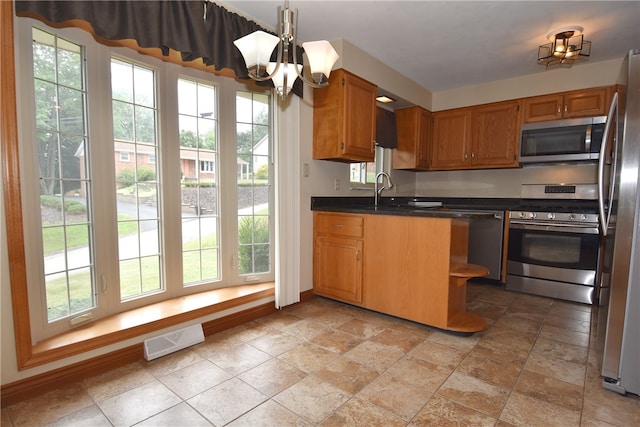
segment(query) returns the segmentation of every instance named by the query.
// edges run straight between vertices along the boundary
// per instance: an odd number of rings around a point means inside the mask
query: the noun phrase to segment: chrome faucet
[[[378,205],[380,196],[383,190],[392,188],[393,184],[389,174],[385,172],[380,172],[375,175],[374,190],[374,206],[377,207]],[[385,176],[387,180],[388,187],[385,187],[384,182]],[[382,182],[379,181],[382,176]],[[379,186],[380,183],[383,186]]]

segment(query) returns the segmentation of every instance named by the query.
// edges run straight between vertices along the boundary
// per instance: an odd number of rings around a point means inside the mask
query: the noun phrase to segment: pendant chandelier
[[[563,67],[570,68],[576,61],[586,60],[590,56],[591,42],[583,40],[582,32],[583,28],[579,26],[571,26],[555,30],[549,33],[546,37],[552,42],[539,46],[538,57],[538,64],[544,65],[548,68],[557,67]]]
[[[278,37],[260,30],[233,41],[235,45],[239,50],[244,58],[250,77],[257,81],[273,80],[274,87],[283,100],[287,98],[296,79],[300,78],[305,84],[315,88],[323,87],[328,85],[328,78],[338,55],[329,42],[325,40],[306,42],[301,45],[308,59],[311,79],[303,75],[303,65],[298,63],[296,54],[297,40],[296,34],[297,20],[297,10],[293,11],[288,6],[289,1],[285,1],[284,7],[278,5]],[[269,61],[277,44],[276,62]],[[294,59],[290,63],[290,55]]]

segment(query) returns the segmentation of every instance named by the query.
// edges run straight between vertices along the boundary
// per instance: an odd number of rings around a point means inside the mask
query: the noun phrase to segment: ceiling
[[[306,0],[290,1],[289,8],[298,9],[298,42],[326,39],[330,41],[343,38],[433,93],[459,87],[546,71],[545,67],[537,64],[538,46],[547,42],[546,35],[553,30],[570,25],[584,26],[584,39],[592,41],[590,63],[623,57],[632,48],[640,49],[640,1],[367,1]],[[277,8],[283,1],[240,1],[219,2],[269,28],[275,28],[277,20]]]

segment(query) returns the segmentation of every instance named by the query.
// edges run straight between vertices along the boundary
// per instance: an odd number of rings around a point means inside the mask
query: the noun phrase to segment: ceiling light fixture
[[[298,64],[295,49],[297,45],[296,31],[297,23],[297,9],[294,11],[289,8],[287,0],[283,7],[278,6],[278,37],[263,31],[257,31],[233,41],[242,54],[250,76],[253,80],[262,81],[272,79],[276,90],[283,100],[288,96],[296,79],[300,78],[304,83],[315,88],[323,87],[328,85],[328,78],[332,68],[339,56],[327,40],[306,42],[301,45],[308,59],[311,79],[305,78],[302,64]],[[271,55],[277,44],[277,53],[276,62],[270,62]],[[290,45],[292,51],[293,63],[290,63]]]
[[[552,42],[539,46],[538,57],[538,64],[544,65],[548,68],[559,67],[564,67],[568,68],[572,66],[574,62],[589,59],[591,47],[591,42],[583,40],[583,27],[577,26],[570,26],[555,30],[549,33],[546,37]]]
[[[389,97],[385,95],[381,95],[376,97],[376,101],[383,103],[390,103],[395,102],[395,99]]]

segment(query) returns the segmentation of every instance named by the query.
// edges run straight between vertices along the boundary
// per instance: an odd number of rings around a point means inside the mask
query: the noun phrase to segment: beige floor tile
[[[398,427],[405,426],[405,422],[377,406],[369,402],[361,400],[357,398],[352,398],[331,415],[318,425],[322,427],[349,426],[360,427]]]
[[[574,319],[580,321],[591,321],[591,307],[586,305],[581,304],[563,303],[565,302],[556,301],[551,308],[548,315],[559,317]]]
[[[282,329],[282,331],[297,337],[303,340],[307,341],[311,340],[317,336],[327,332],[332,329],[328,326],[318,321],[310,319],[305,319],[297,322]]]
[[[292,335],[277,331],[276,332],[272,332],[249,342],[250,345],[274,357],[294,348],[304,341]]]
[[[516,383],[514,390],[520,393],[536,399],[542,401],[546,402],[565,409],[579,412],[582,407],[583,387],[570,383],[562,381],[557,377],[552,377],[524,370]]]
[[[9,412],[8,408],[0,408],[0,426],[5,427],[13,427],[13,426]]]
[[[494,426],[497,421],[495,418],[491,417],[455,402],[444,398],[442,396],[434,395],[421,411],[414,417],[409,426],[413,427],[424,426]]]
[[[164,356],[146,363],[144,366],[149,370],[151,374],[157,377],[165,375],[199,362],[203,360],[202,356],[190,348],[175,353]]]
[[[116,396],[124,392],[138,387],[143,384],[148,383],[154,380],[154,376],[146,369],[142,363],[137,362],[104,373],[84,380],[83,384],[91,397],[97,402]]]
[[[423,386],[404,382],[388,374],[383,374],[363,388],[357,395],[358,398],[368,401],[381,408],[392,413],[407,422],[411,420],[433,395],[432,391]]]
[[[525,364],[525,370],[561,380],[582,387],[585,381],[586,364],[580,364],[551,357],[538,353],[532,353]]]
[[[640,425],[640,396],[634,395],[622,396],[615,392],[605,389],[601,385],[600,377],[596,380],[588,380],[590,386],[584,396],[583,412],[584,416],[600,421],[619,426],[635,426]]]
[[[554,326],[545,324],[540,333],[540,337],[546,338],[571,344],[587,348],[589,344],[589,333],[586,333],[569,330],[562,327]]]
[[[395,329],[386,329],[369,339],[369,341],[378,343],[392,347],[406,353],[425,340],[423,337],[416,335],[410,331],[401,329],[400,330],[393,328]]]
[[[209,359],[217,365],[233,375],[237,375],[262,363],[270,359],[270,355],[248,344],[243,343],[232,347],[215,352]]]
[[[233,376],[229,373],[208,360],[202,360],[202,361],[166,375],[158,378],[162,382],[181,398],[186,400],[204,391],[229,379]]]
[[[544,320],[542,317],[537,318],[526,313],[518,312],[512,313],[507,311],[499,320],[495,322],[495,326],[517,330],[529,334],[537,334],[540,330],[543,324]]]
[[[574,331],[589,334],[591,329],[591,324],[590,320],[579,320],[572,318],[549,315],[544,323],[547,325],[561,327]]]
[[[390,367],[385,373],[404,382],[424,387],[428,390],[433,392],[444,383],[451,373],[451,370],[409,355],[407,355]]]
[[[321,370],[314,374],[319,378],[330,383],[346,392],[350,394],[354,394],[358,392],[366,385],[375,379],[379,375],[376,370],[363,364],[351,360],[345,357],[340,357],[330,363]]]
[[[83,409],[58,419],[52,422],[47,424],[47,427],[67,427],[71,426],[76,427],[84,426],[91,427],[111,427],[112,425],[102,411],[96,404]]]
[[[250,341],[265,335],[269,332],[273,330],[269,325],[255,321],[251,321],[241,325],[237,326],[228,330],[228,332],[236,338],[245,342]]]
[[[237,378],[232,379],[222,383],[188,400],[187,403],[216,426],[222,426],[232,421],[256,407],[267,400],[267,396]]]
[[[577,346],[559,341],[553,340],[543,337],[539,337],[536,341],[533,348],[533,353],[539,354],[579,364],[586,365],[588,357],[588,349],[581,346]]]
[[[257,322],[261,323],[270,328],[275,329],[282,330],[284,328],[302,320],[303,319],[288,312],[279,311],[275,313],[256,320]]]
[[[367,339],[380,333],[385,329],[383,326],[357,318],[349,321],[339,326],[338,329],[342,331],[350,334],[362,339]]]
[[[491,384],[470,376],[454,372],[438,390],[437,394],[451,400],[495,418],[498,418],[506,402],[509,395],[510,389]]]
[[[427,361],[441,367],[452,370],[456,368],[465,357],[466,353],[448,346],[431,341],[425,341],[409,352],[411,356]]]
[[[151,417],[136,425],[136,427],[148,427],[171,426],[189,427],[212,426],[212,424],[208,421],[194,409],[186,403],[183,402]]]
[[[339,388],[313,375],[307,377],[273,397],[273,399],[309,422],[314,423],[318,423],[328,416],[339,407],[350,399],[352,395],[345,392]]]
[[[289,364],[277,359],[272,359],[239,375],[238,378],[255,388],[267,396],[273,396],[294,384],[304,378],[306,375],[303,371]]]
[[[89,395],[80,384],[73,384],[44,394],[35,398],[18,403],[9,407],[8,411],[15,427],[44,425],[48,423],[69,415],[86,408],[91,407],[94,403]]]
[[[569,427],[580,425],[580,412],[567,410],[566,408],[556,406],[552,404],[515,392],[510,395],[505,408],[500,416],[500,420],[515,426],[533,427],[538,426],[542,427],[557,426]]]
[[[497,305],[493,304],[487,301],[476,299],[471,299],[467,298],[467,302],[466,309],[471,312],[476,314],[484,318],[487,322],[487,324],[492,324],[502,316],[508,307],[509,306]]]
[[[425,342],[434,342],[467,353],[473,349],[478,344],[482,338],[484,331],[478,332],[470,336],[464,336],[452,333],[437,331],[433,331],[425,340]]]
[[[356,347],[344,354],[344,356],[356,362],[364,364],[374,369],[379,373],[381,373],[387,369],[403,356],[404,352],[393,347],[369,341],[364,341]]]
[[[223,351],[239,345],[243,343],[243,341],[237,338],[234,334],[227,331],[223,331],[206,337],[205,342],[196,345],[191,348],[193,351],[205,358],[210,358],[217,352]]]
[[[273,400],[268,400],[230,423],[226,426],[231,427],[255,427],[259,426],[298,427],[311,427],[311,424]]]
[[[362,342],[363,340],[352,335],[335,329],[330,330],[317,336],[309,341],[312,343],[335,353],[342,354],[354,348]]]
[[[511,358],[511,360],[504,360],[508,357],[496,358],[492,358],[492,354],[479,345],[478,348],[470,353],[460,364],[456,372],[470,376],[495,385],[508,388],[512,388],[521,372],[524,365],[524,359]]]
[[[181,399],[159,381],[155,380],[151,382],[105,400],[97,402],[101,409],[109,419],[111,423],[117,426],[132,425],[144,420],[176,405],[180,403]]]
[[[279,359],[295,367],[308,374],[321,369],[339,356],[339,355],[316,345],[308,343],[304,343],[278,356]]]
[[[331,328],[337,328],[342,325],[354,319],[354,316],[348,312],[344,312],[337,310],[333,310],[329,311],[323,311],[315,314],[312,318],[316,321],[326,325]]]
[[[512,329],[493,325],[485,331],[479,344],[480,344],[486,347],[495,347],[507,352],[514,349],[529,352],[533,345],[537,336],[535,333],[527,333]]]

